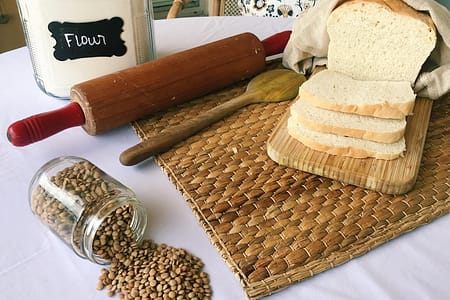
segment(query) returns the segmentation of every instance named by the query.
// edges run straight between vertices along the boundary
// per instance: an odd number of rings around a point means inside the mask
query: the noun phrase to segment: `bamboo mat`
[[[416,184],[412,191],[403,195],[389,195],[368,190],[279,165],[268,157],[266,143],[271,133],[287,109],[290,102],[265,104],[253,104],[220,121],[155,158],[157,162],[186,200],[205,231],[232,271],[236,275],[249,299],[259,299],[307,278],[357,257],[398,236],[430,221],[450,211],[450,137],[450,98],[434,101],[421,165]],[[246,81],[221,91],[201,98],[147,119],[134,122],[133,126],[140,139],[150,138],[168,126],[177,124],[244,92]],[[269,68],[281,67],[277,62],[270,64]]]

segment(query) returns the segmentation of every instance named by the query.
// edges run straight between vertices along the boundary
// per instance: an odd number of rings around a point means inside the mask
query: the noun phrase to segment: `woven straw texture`
[[[156,157],[157,162],[187,201],[212,242],[233,272],[239,279],[248,299],[259,299],[309,277],[343,263],[450,211],[450,147],[450,120],[449,97],[434,103],[417,182],[413,190],[407,194],[395,196],[371,191],[275,164],[267,155],[266,143],[271,133],[288,108],[289,102],[270,104],[254,104],[244,108],[175,146],[171,150]],[[134,122],[133,126],[141,139],[151,138],[166,127],[177,124],[244,92],[246,81],[221,91],[169,110],[151,118]],[[268,68],[280,67],[278,62]]]

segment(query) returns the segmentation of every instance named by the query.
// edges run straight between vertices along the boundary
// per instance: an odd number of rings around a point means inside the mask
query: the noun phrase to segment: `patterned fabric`
[[[318,0],[229,0],[225,2],[225,15],[227,12],[227,7],[230,7],[228,11],[231,13],[235,12],[236,10],[230,8],[237,5],[239,12],[234,15],[251,16],[278,17],[296,17],[303,12],[304,12],[309,8],[315,5],[320,1]]]
[[[242,15],[241,13],[241,9],[238,4],[241,0],[225,0],[224,5],[224,15],[227,16],[237,16]]]

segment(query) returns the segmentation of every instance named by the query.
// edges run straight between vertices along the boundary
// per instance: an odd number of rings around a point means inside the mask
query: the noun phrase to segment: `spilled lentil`
[[[102,268],[97,286],[98,290],[106,289],[109,296],[117,295],[122,300],[174,299],[206,300],[211,298],[211,290],[208,275],[203,270],[203,265],[202,261],[185,250],[147,240],[137,244],[130,230],[130,225],[132,218],[132,213],[127,207],[119,209],[101,224],[94,242],[94,252],[104,259],[111,261],[109,268]]]

